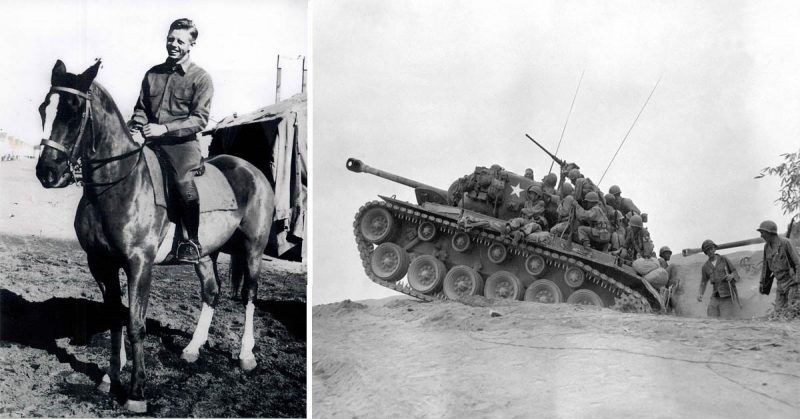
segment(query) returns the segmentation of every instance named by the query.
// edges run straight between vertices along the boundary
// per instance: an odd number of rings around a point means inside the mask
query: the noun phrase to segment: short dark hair
[[[198,36],[198,32],[196,27],[193,21],[187,18],[181,18],[174,21],[170,26],[169,31],[177,29],[185,29],[189,30],[189,33],[192,37],[195,42]]]

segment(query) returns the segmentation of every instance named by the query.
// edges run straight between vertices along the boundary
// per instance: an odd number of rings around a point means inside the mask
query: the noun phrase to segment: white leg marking
[[[247,371],[256,367],[256,361],[252,351],[254,347],[254,332],[253,327],[254,305],[251,300],[246,306],[245,315],[245,329],[242,338],[240,355],[239,356],[241,368]]]
[[[111,391],[111,382],[110,378],[108,374],[105,374],[102,379],[101,383],[97,387],[100,392],[102,392],[107,393]]]
[[[214,312],[214,309],[212,308],[204,302],[198,322],[192,338],[188,345],[183,350],[182,358],[188,362],[195,362],[199,356],[199,348],[206,343],[208,337],[208,333]]]
[[[120,349],[120,371],[124,368],[127,362],[127,359],[125,347],[124,337],[121,338]]]
[[[116,381],[119,381],[119,372],[123,369],[127,362],[127,359],[124,341],[124,328],[122,328],[120,335],[120,365],[119,370],[113,371],[111,366],[108,367],[107,372],[102,378],[102,382],[98,385],[98,389],[102,392],[110,392],[111,388],[111,380],[110,376],[114,376]]]

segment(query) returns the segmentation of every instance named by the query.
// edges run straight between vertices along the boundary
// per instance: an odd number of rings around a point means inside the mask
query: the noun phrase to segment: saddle
[[[238,206],[233,190],[222,172],[212,164],[204,164],[194,171],[195,176],[194,180],[196,185],[200,204],[200,213],[237,210]],[[170,222],[175,224],[175,232],[180,230],[181,234],[174,234],[174,239],[170,249],[174,251],[181,237],[186,239],[186,232],[181,224],[176,207],[177,203],[173,191],[171,171],[166,165],[170,164],[160,159],[154,150],[148,147],[144,147],[145,160],[154,190],[154,201],[155,205],[165,208]]]

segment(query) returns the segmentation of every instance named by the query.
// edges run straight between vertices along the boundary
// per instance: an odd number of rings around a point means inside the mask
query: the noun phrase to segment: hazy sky
[[[275,102],[276,59],[278,54],[293,59],[283,61],[281,97],[285,98],[300,92],[301,64],[295,57],[307,54],[307,2],[299,0],[158,1],[154,0],[101,1],[97,0],[38,0],[20,1],[0,0],[2,55],[4,61],[0,70],[0,89],[4,98],[0,104],[0,128],[26,142],[37,144],[41,138],[41,122],[37,109],[49,88],[51,71],[57,59],[64,61],[69,72],[80,73],[93,63],[96,57],[103,58],[103,65],[96,80],[108,89],[124,116],[131,115],[145,71],[166,58],[165,41],[170,22],[186,16],[194,21],[199,31],[197,43],[191,53],[192,59],[211,74],[215,89],[210,118],[218,120],[234,112],[246,113]]]
[[[662,81],[600,186],[604,191],[615,183],[650,216],[649,229],[657,246],[668,245],[677,253],[684,247],[697,247],[705,237],[721,242],[757,237],[755,229],[763,219],[772,218],[784,229],[788,219],[775,203],[779,182],[777,178],[753,179],[760,169],[780,162],[779,154],[798,150],[800,127],[800,9],[794,2],[698,1],[499,1],[495,2],[427,1],[316,0],[313,5],[314,104],[313,123],[313,303],[393,295],[370,281],[362,271],[352,232],[353,217],[360,206],[382,194],[414,202],[413,190],[370,175],[351,173],[344,168],[347,157],[358,157],[373,166],[442,188],[478,167],[496,163],[519,174],[531,166],[540,179],[550,166],[550,159],[524,137],[527,132],[555,150],[582,70],[584,77],[559,155],[581,165],[583,173],[597,182],[659,77]]]

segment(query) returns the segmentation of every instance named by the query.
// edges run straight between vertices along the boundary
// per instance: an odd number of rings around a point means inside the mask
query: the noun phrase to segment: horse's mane
[[[92,86],[96,88],[98,95],[95,95],[101,100],[103,108],[112,113],[115,114],[124,129],[122,130],[124,134],[130,141],[134,141],[132,136],[127,128],[127,124],[115,102],[107,90],[97,81],[93,81]]]

